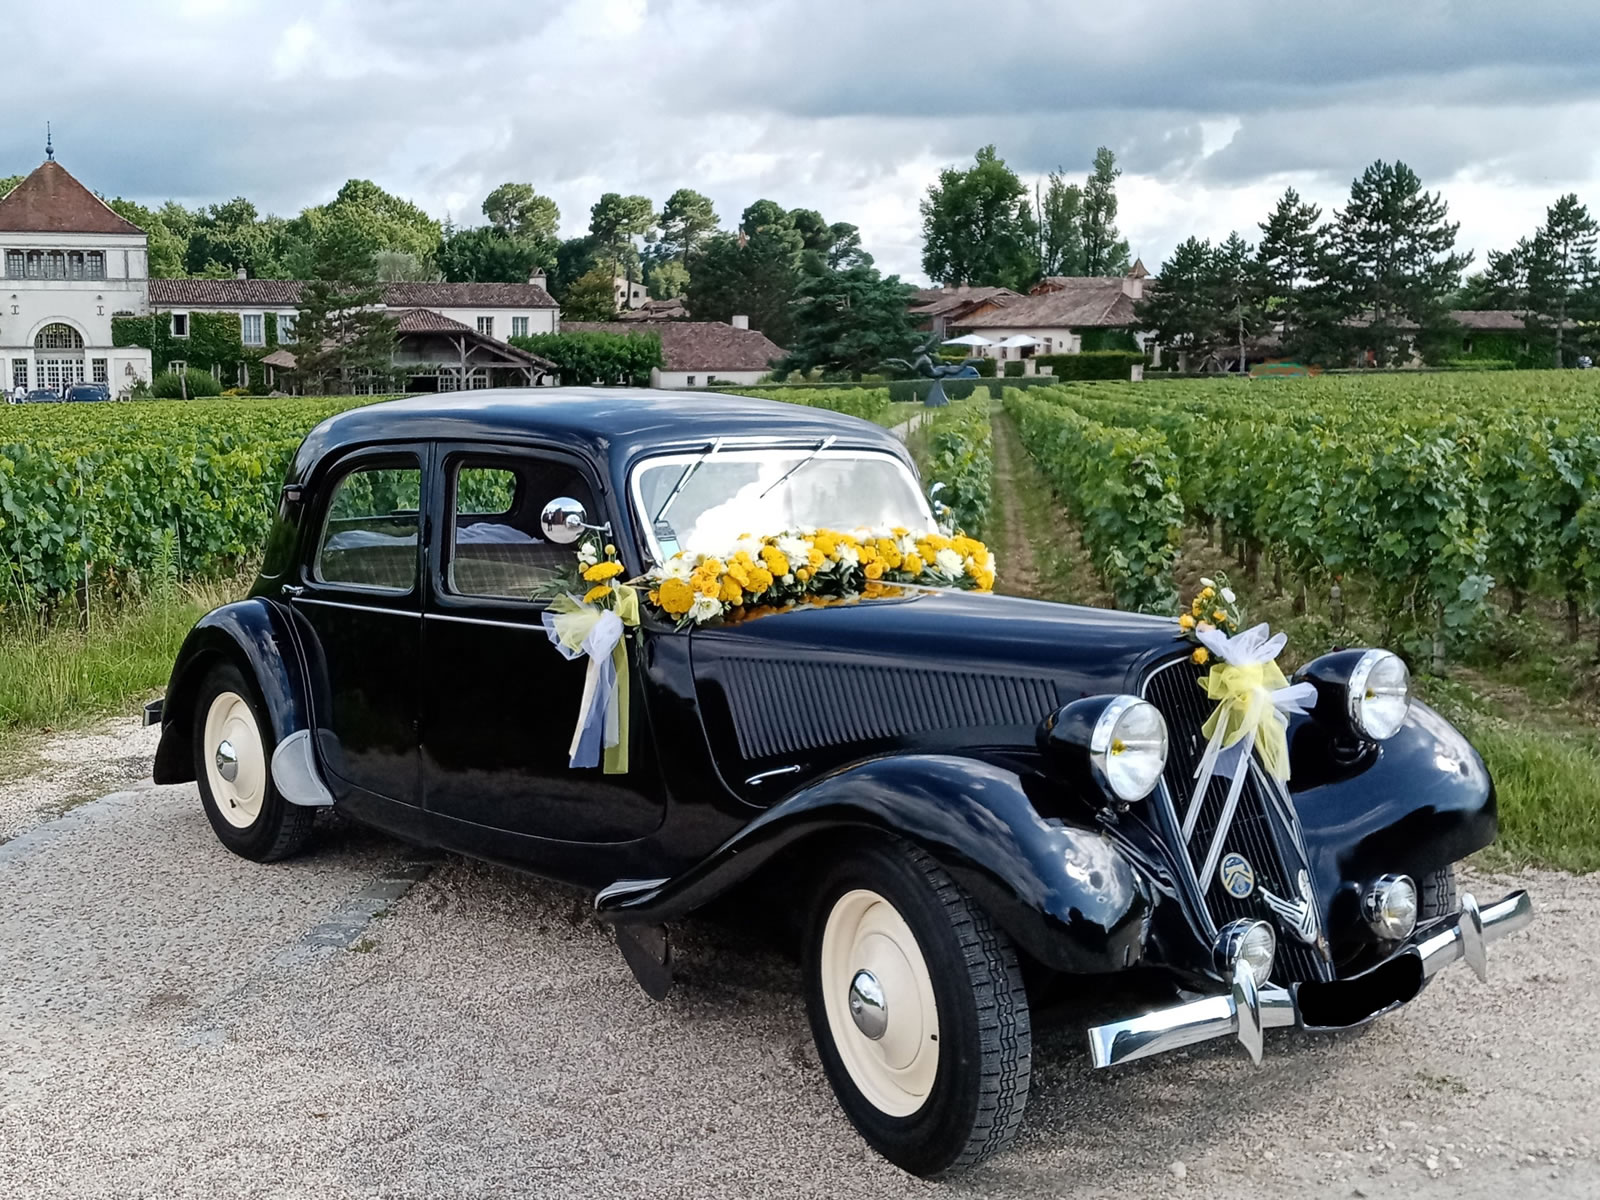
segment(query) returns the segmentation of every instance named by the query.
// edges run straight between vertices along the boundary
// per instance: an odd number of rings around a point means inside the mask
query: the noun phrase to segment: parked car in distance
[[[27,393],[24,403],[34,403],[57,402],[61,400],[61,394],[53,389],[36,389]]]
[[[211,611],[189,633],[150,720],[162,724],[154,780],[194,781],[214,835],[246,859],[280,860],[306,847],[321,807],[402,837],[588,888],[641,985],[658,998],[672,982],[669,926],[721,897],[797,935],[806,1005],[821,1064],[843,1109],[870,1145],[907,1170],[929,1176],[979,1161],[1007,1144],[1021,1122],[1033,1060],[1031,994],[1130,995],[1126,1016],[1089,1029],[1092,1061],[1105,1068],[1213,1038],[1236,1038],[1259,1064],[1268,1027],[1353,1027],[1414,999],[1438,971],[1462,959],[1483,975],[1486,945],[1532,918],[1525,891],[1482,906],[1457,890],[1454,864],[1496,837],[1495,789],[1479,755],[1441,715],[1411,697],[1404,665],[1385,650],[1341,650],[1303,668],[1319,700],[1289,719],[1287,786],[1248,759],[1236,787],[1219,776],[1194,796],[1209,707],[1175,619],[919,587],[696,626],[645,612],[621,640],[630,680],[625,774],[569,765],[588,668],[558,652],[542,621],[582,537],[601,533],[632,578],[757,510],[783,513],[791,530],[890,525],[930,535],[935,523],[905,447],[878,425],[814,408],[731,396],[603,389],[526,389],[411,398],[346,411],[312,429],[290,464],[260,574],[247,598]],[[1136,979],[1168,985],[1172,1002],[1152,1010],[1116,985]],[[1375,1100],[1395,1081],[1373,1078]]]
[[[102,384],[85,383],[74,385],[68,389],[63,398],[67,402],[92,402],[109,401],[111,397],[108,387]]]

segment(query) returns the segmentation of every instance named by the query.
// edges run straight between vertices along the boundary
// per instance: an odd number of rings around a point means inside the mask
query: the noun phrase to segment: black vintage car
[[[1486,944],[1531,919],[1525,892],[1482,906],[1456,890],[1453,865],[1496,836],[1495,790],[1478,754],[1438,713],[1410,699],[1404,666],[1384,651],[1341,650],[1305,667],[1318,702],[1290,721],[1288,786],[1249,761],[1238,788],[1219,776],[1193,795],[1209,704],[1174,620],[933,588],[690,628],[646,614],[624,640],[632,680],[626,774],[568,765],[587,669],[559,654],[541,624],[550,582],[564,578],[584,530],[604,531],[629,577],[737,519],[751,480],[763,479],[793,528],[850,528],[859,519],[931,530],[934,520],[903,446],[876,425],[823,411],[738,397],[562,389],[488,392],[387,402],[333,416],[311,432],[294,458],[251,596],[206,615],[189,635],[152,719],[162,722],[156,781],[195,781],[215,835],[233,852],[265,862],[300,851],[322,806],[406,838],[589,888],[642,985],[659,997],[672,978],[667,926],[737,889],[798,930],[806,998],[820,1059],[845,1112],[872,1146],[906,1169],[927,1175],[983,1159],[1014,1135],[1030,1087],[1030,992],[1067,982],[1101,995],[1113,977],[1166,981],[1174,1003],[1090,1029],[1092,1060],[1104,1068],[1211,1038],[1236,1037],[1259,1063],[1266,1027],[1351,1027],[1415,998],[1435,973],[1462,958],[1482,975]]]

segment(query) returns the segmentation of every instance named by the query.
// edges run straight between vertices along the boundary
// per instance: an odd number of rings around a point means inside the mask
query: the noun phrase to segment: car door
[[[494,858],[538,858],[547,851],[536,842],[613,843],[639,838],[660,826],[665,800],[653,759],[634,637],[626,638],[631,658],[630,771],[623,776],[569,766],[569,746],[580,709],[588,659],[566,660],[551,642],[541,621],[553,587],[574,564],[576,547],[548,541],[540,526],[540,513],[552,499],[575,499],[596,524],[602,495],[582,460],[555,450],[505,450],[456,445],[435,450],[439,488],[430,583],[423,621],[422,767],[428,820],[441,840]]]
[[[292,600],[312,682],[312,708],[319,754],[336,799],[357,816],[404,833],[421,825],[417,738],[424,540],[422,530],[426,446],[361,451],[336,463],[326,483],[314,488],[323,506],[310,520],[316,536],[302,562],[300,580]]]

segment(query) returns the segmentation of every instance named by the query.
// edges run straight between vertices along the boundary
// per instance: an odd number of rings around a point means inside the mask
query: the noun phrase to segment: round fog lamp
[[[1240,919],[1230,923],[1220,931],[1215,947],[1217,965],[1226,977],[1231,977],[1235,963],[1242,962],[1247,966],[1258,988],[1267,984],[1274,961],[1276,946],[1276,937],[1272,927],[1265,922]]]
[[[1351,673],[1348,697],[1350,718],[1355,727],[1363,736],[1376,740],[1384,740],[1399,732],[1409,710],[1410,690],[1409,671],[1402,660],[1388,651],[1372,650],[1363,655]]]
[[[1166,762],[1168,738],[1165,720],[1152,704],[1133,696],[1120,696],[1107,705],[1096,724],[1090,739],[1091,760],[1102,780],[1118,800],[1131,802],[1143,799],[1157,786]]]
[[[1418,914],[1418,900],[1415,884],[1410,877],[1403,875],[1385,875],[1375,882],[1363,898],[1363,914],[1369,925],[1378,936],[1391,940],[1398,940],[1408,937],[1415,928]]]

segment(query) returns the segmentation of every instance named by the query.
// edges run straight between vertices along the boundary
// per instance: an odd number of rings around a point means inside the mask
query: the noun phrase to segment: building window
[[[696,386],[697,382],[697,377],[693,375],[689,375],[687,378],[687,386],[692,387]]]
[[[172,373],[177,374],[184,373],[187,369],[187,363],[183,360],[170,360],[167,365],[167,370]]]
[[[1463,338],[1462,347],[1462,353],[1471,354],[1473,349],[1473,343],[1471,337]]]
[[[38,250],[27,253],[27,261],[26,274],[28,278],[42,278],[44,273],[44,254]]]
[[[104,358],[96,358],[91,360],[92,376],[92,382],[100,384],[109,384],[108,360]]]
[[[477,333],[490,337],[494,336],[494,316],[479,316],[476,321]]]
[[[84,253],[75,251],[69,253],[66,257],[67,277],[76,280],[84,279]]]
[[[51,279],[67,279],[67,261],[65,253],[57,250],[47,254],[45,262],[46,266],[45,277]]]
[[[176,313],[171,313],[171,333],[174,338],[187,338],[189,334],[189,315],[185,313]]]
[[[87,252],[85,259],[85,277],[91,279],[100,280],[105,278],[105,258],[103,252],[97,251]]]
[[[26,271],[26,257],[22,251],[8,250],[6,255],[7,275],[11,278],[24,278]]]
[[[279,345],[291,345],[295,340],[294,328],[297,314],[279,314],[277,320],[277,332]]]
[[[511,335],[514,337],[524,337],[528,336],[530,319],[526,316],[514,316],[511,320]]]
[[[243,344],[247,346],[265,346],[264,317],[259,313],[246,313],[241,315],[241,339]]]
[[[35,348],[43,350],[82,350],[84,345],[81,335],[71,326],[61,323],[54,323],[44,327],[35,339]]]
[[[25,390],[28,388],[28,368],[29,364],[26,359],[15,359],[12,364],[13,376],[13,387],[19,387]]]

